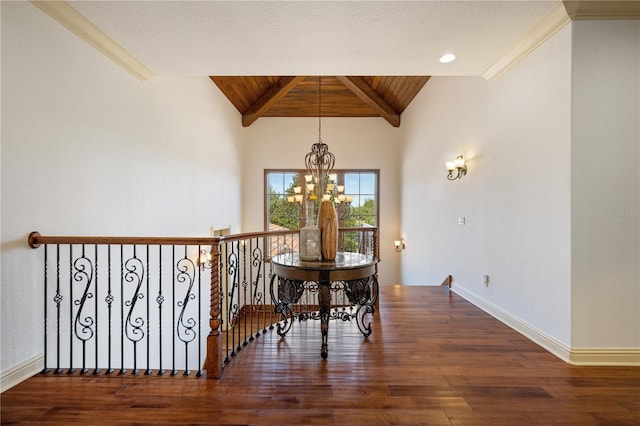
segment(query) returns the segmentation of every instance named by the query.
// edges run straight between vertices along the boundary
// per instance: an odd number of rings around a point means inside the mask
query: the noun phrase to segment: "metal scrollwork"
[[[236,291],[239,287],[239,261],[238,256],[234,250],[227,258],[227,276],[231,278],[231,288],[227,295],[228,297],[228,309],[227,316],[229,327],[234,325],[239,314],[239,307],[236,298]]]
[[[196,337],[196,333],[195,328],[197,324],[196,320],[193,317],[185,319],[185,314],[189,301],[196,299],[196,295],[192,291],[195,279],[195,265],[193,261],[187,258],[184,258],[177,261],[176,268],[178,272],[176,279],[179,283],[187,283],[187,288],[183,299],[177,302],[177,306],[181,308],[178,319],[176,329],[178,337],[182,342],[187,343],[193,341]]]
[[[141,292],[141,288],[144,278],[145,272],[143,262],[139,259],[135,257],[127,260],[124,265],[126,272],[124,276],[125,281],[129,283],[136,283],[136,287],[132,299],[125,302],[125,306],[130,307],[126,317],[125,334],[130,341],[136,343],[143,339],[145,335],[143,328],[145,322],[143,318],[139,316],[132,320],[132,318],[135,307],[138,300],[144,299],[144,296]]]
[[[252,284],[254,289],[253,298],[253,304],[258,305],[262,304],[264,294],[260,292],[258,286],[263,276],[262,272],[263,264],[263,254],[262,250],[258,247],[253,249],[251,259],[252,257],[251,263],[253,268],[257,270],[257,273],[254,280]]]
[[[274,307],[275,313],[280,313],[282,316],[283,324],[277,323],[277,333],[283,338],[290,330],[295,314],[292,307],[292,304],[298,301],[304,291],[304,283],[302,282],[279,277],[278,281],[277,294],[274,294],[274,287],[273,285],[276,275],[272,275],[270,289],[271,293],[271,297],[275,305]]]
[[[304,291],[304,286],[302,282],[288,279],[284,278],[279,278],[278,285],[278,299],[283,303],[288,304],[292,304],[298,302]]]
[[[312,293],[316,293],[319,291],[319,287],[318,282],[312,281],[307,281],[305,284],[308,291]]]
[[[347,281],[345,290],[350,301],[359,305],[354,315],[356,319],[356,323],[361,333],[367,338],[372,332],[371,317],[375,312],[375,303],[377,299],[378,289],[377,277],[373,276],[362,280]],[[365,324],[367,318],[370,320]]]
[[[371,277],[365,277],[367,278],[349,281],[345,283],[344,290],[347,297],[352,304],[364,305],[370,300],[371,296],[371,288],[369,284]]]
[[[76,259],[73,263],[73,277],[75,281],[84,284],[84,289],[81,298],[74,300],[74,305],[79,306],[74,321],[74,333],[79,340],[85,342],[91,339],[94,334],[93,325],[94,327],[94,319],[90,316],[83,317],[82,313],[87,299],[91,299],[93,295],[90,291],[90,286],[93,280],[94,269],[91,261],[84,256]]]

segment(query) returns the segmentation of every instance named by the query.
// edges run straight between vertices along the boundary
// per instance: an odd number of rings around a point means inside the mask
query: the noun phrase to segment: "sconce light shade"
[[[460,178],[466,175],[467,171],[467,167],[464,159],[462,155],[460,155],[453,161],[449,161],[445,163],[448,171],[447,179],[452,181]]]
[[[196,262],[202,271],[204,271],[205,267],[207,269],[211,269],[212,265],[212,257],[211,253],[203,249],[201,249],[199,253],[199,255]]]

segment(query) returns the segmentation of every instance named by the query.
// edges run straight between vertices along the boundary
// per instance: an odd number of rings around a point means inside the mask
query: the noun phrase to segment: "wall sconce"
[[[451,181],[458,179],[466,175],[467,171],[467,167],[464,159],[462,155],[458,155],[455,161],[449,161],[445,163],[448,171],[447,179]]]
[[[205,267],[207,269],[211,269],[212,267],[212,257],[211,253],[206,251],[205,249],[201,249],[199,253],[199,255],[197,259],[197,263],[200,268],[201,271],[204,271]]]
[[[404,239],[399,239],[401,240],[395,240],[394,242],[395,250],[396,252],[400,252],[405,249],[405,243]]]

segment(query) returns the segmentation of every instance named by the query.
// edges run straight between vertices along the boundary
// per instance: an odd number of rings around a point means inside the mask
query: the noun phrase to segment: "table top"
[[[279,254],[271,258],[275,274],[284,277],[291,279],[304,280],[317,280],[321,274],[327,274],[326,278],[332,280],[339,280],[360,279],[374,274],[377,261],[373,256],[358,253],[342,252],[338,252],[334,261],[305,261],[301,260],[297,252]]]
[[[301,260],[298,252],[279,254],[271,258],[272,263],[280,265],[293,267],[301,269],[320,270],[326,270],[349,269],[360,268],[374,265],[378,262],[371,256],[358,253],[344,252],[337,252],[335,260],[331,261],[321,260],[323,261],[309,261]]]

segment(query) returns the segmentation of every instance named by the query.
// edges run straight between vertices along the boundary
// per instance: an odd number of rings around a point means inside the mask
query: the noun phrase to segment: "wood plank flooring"
[[[3,393],[0,401],[2,423],[99,424],[332,424],[351,425],[400,424],[463,425],[640,425],[640,368],[622,367],[579,367],[568,365],[443,287],[410,287],[390,286],[381,288],[380,310],[374,318],[372,335],[365,341],[353,322],[331,321],[329,332],[329,358],[324,362],[320,357],[320,330],[318,321],[296,323],[283,341],[274,331],[262,336],[241,351],[226,369],[221,380],[178,376],[36,376]]]

